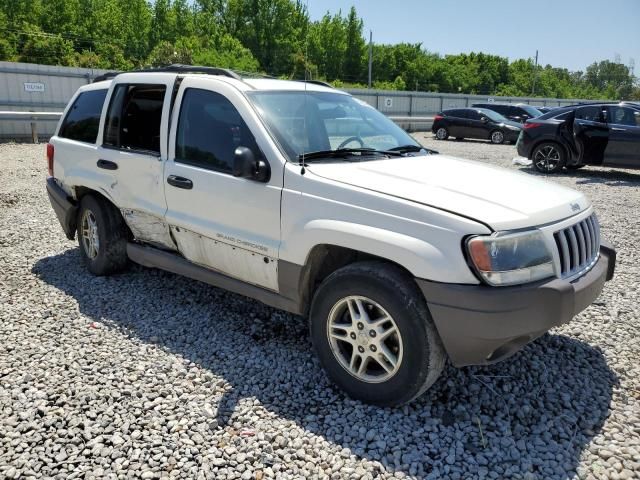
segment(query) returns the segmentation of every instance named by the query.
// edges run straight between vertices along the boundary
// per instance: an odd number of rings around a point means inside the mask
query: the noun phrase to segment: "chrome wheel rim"
[[[82,215],[81,228],[81,234],[85,252],[88,257],[93,260],[97,257],[99,249],[99,239],[97,222],[93,213],[89,210],[85,210]]]
[[[504,136],[502,132],[497,131],[492,134],[492,141],[495,143],[502,143],[504,140]]]
[[[380,304],[368,298],[361,296],[348,296],[338,301],[331,310],[328,317],[327,337],[333,354],[342,367],[350,374],[359,380],[368,383],[380,383],[388,380],[396,374],[402,364],[403,352],[403,343],[399,329],[392,317]]]
[[[446,137],[447,133],[446,129],[442,127],[438,129],[436,133],[436,137],[441,140],[442,140]]]
[[[553,170],[557,166],[560,161],[560,153],[554,146],[548,145],[542,148],[538,149],[535,154],[534,159],[535,165],[541,170],[545,171],[549,171]]]

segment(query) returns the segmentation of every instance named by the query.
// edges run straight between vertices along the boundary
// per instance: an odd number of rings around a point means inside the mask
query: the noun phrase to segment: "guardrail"
[[[38,120],[43,121],[58,121],[63,112],[35,112],[13,111],[0,111],[0,120],[25,121],[29,121],[31,128],[31,135],[33,143],[39,143],[37,125]]]
[[[30,121],[31,133],[33,143],[39,143],[38,135],[37,122],[38,120],[45,121],[57,121],[61,116],[63,112],[35,112],[13,111],[0,111],[0,120],[25,121]],[[434,117],[428,116],[388,116],[391,120],[397,123],[408,123],[412,124],[429,123],[433,122]]]

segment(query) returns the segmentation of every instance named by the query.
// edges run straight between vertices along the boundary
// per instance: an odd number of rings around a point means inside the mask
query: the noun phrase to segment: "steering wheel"
[[[342,149],[343,148],[351,142],[353,141],[357,141],[362,149],[364,146],[364,142],[361,137],[357,136],[351,136],[342,142],[338,147],[338,149]]]

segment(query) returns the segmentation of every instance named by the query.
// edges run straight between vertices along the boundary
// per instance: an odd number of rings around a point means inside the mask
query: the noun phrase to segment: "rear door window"
[[[104,145],[125,150],[141,151],[156,154],[160,154],[160,127],[166,86],[156,84],[121,84],[116,86],[111,98],[105,124]]]
[[[454,110],[450,110],[446,112],[445,112],[448,117],[461,118],[467,118],[467,111],[465,110],[460,109],[456,109]]]
[[[594,122],[603,122],[602,113],[602,107],[598,106],[587,106],[576,109],[575,118]]]
[[[468,110],[467,113],[467,118],[474,120],[479,120],[481,119],[481,115],[478,111],[474,110]]]
[[[107,90],[105,89],[87,91],[79,94],[74,103],[68,112],[60,129],[59,136],[73,140],[89,143],[94,143],[96,142],[100,118]]]

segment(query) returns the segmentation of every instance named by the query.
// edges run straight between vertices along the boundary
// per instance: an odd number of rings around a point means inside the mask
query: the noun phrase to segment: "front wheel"
[[[566,163],[566,155],[563,149],[558,144],[551,142],[544,142],[534,148],[531,158],[535,169],[539,172],[547,174],[560,172]]]
[[[310,316],[311,338],[320,361],[330,378],[352,398],[381,406],[394,406],[409,402],[420,395],[435,382],[444,367],[445,353],[421,292],[409,276],[397,267],[381,262],[363,262],[350,265],[335,272],[324,280],[313,299]]]

